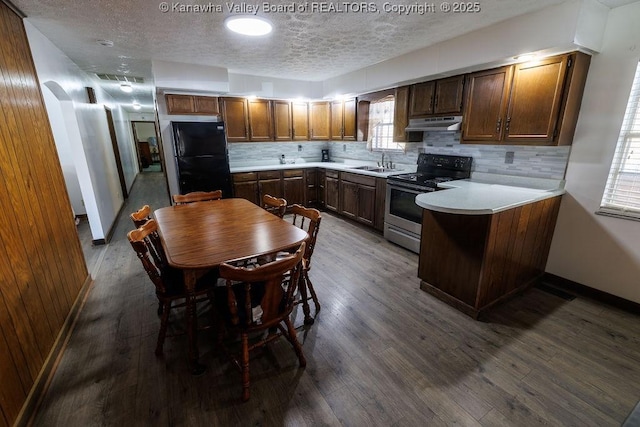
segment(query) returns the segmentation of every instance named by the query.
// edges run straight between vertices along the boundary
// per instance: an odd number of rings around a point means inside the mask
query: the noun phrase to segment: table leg
[[[202,375],[206,370],[206,366],[199,364],[199,355],[197,339],[196,297],[195,295],[196,279],[196,272],[192,270],[184,270],[184,284],[187,295],[186,302],[187,331],[188,339],[188,355],[192,375]]]

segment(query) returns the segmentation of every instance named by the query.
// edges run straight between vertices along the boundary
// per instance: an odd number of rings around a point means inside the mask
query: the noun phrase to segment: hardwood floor
[[[299,370],[296,357],[286,341],[275,342],[268,351],[257,354],[251,363],[251,401],[240,403],[240,373],[216,353],[210,331],[200,333],[201,360],[209,369],[201,378],[189,375],[185,336],[166,339],[164,357],[155,358],[154,347],[159,324],[153,287],[125,238],[132,225],[124,214],[107,249],[82,313],[33,424],[37,426],[123,425],[265,425],[435,426],[457,424],[483,426],[619,426],[640,398],[640,316],[581,298],[567,300],[536,287],[491,312],[481,321],[475,321],[420,290],[417,275],[417,256],[384,240],[380,235],[324,212],[310,274],[323,308],[310,329],[298,328],[308,365]],[[169,204],[162,174],[145,173],[138,177],[124,212],[132,212],[147,202],[155,209]],[[298,310],[295,325],[302,325],[302,310]]]

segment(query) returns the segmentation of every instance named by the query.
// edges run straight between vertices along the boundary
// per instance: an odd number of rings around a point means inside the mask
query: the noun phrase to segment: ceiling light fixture
[[[112,47],[114,46],[114,42],[110,40],[102,39],[101,40],[97,40],[97,43],[103,46],[108,47]]]
[[[225,26],[232,31],[243,35],[252,36],[262,36],[268,34],[272,31],[272,23],[266,19],[251,15],[235,15],[237,16],[232,16],[225,19]]]
[[[137,103],[133,103],[133,105],[132,105],[135,110],[140,110],[141,108],[141,104],[140,104],[136,102]]]
[[[122,83],[120,86],[121,91],[125,92],[126,93],[130,93],[134,90],[133,89],[130,83]]]

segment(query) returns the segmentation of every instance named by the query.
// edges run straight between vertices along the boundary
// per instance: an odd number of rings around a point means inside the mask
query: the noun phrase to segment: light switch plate
[[[505,154],[505,163],[508,164],[512,164],[514,160],[514,152],[512,151],[507,151]]]

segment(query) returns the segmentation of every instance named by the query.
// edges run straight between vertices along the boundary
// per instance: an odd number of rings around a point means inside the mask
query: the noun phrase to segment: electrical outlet
[[[299,144],[298,147],[298,152],[301,152],[303,150],[303,146]]]
[[[343,151],[346,152],[347,150],[347,145],[345,144],[343,144]]]
[[[507,151],[505,154],[505,163],[508,164],[512,164],[514,160],[514,152],[512,151]]]

